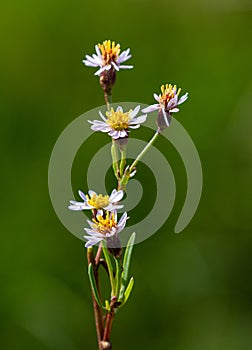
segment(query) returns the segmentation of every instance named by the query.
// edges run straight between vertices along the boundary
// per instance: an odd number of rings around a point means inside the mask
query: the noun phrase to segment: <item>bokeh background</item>
[[[175,82],[191,95],[177,117],[194,140],[201,158],[204,176],[204,187],[200,206],[190,225],[178,236],[172,232],[182,206],[186,191],[186,179],[183,164],[175,150],[160,139],[157,144],[170,162],[176,175],[178,191],[174,210],[162,229],[149,239],[135,247],[131,271],[135,278],[136,284],[130,301],[116,316],[112,334],[114,349],[130,349],[215,350],[246,350],[252,348],[252,241],[251,230],[252,126],[251,109],[252,105],[251,46],[252,4],[250,0],[220,0],[167,1],[163,0],[79,1],[13,1],[1,3],[0,37],[1,111],[1,233],[0,256],[0,342],[2,350],[65,350],[96,349],[96,338],[89,287],[86,271],[87,267],[83,243],[67,231],[58,220],[51,205],[47,184],[48,163],[53,146],[58,136],[71,121],[84,112],[103,103],[103,96],[93,69],[84,67],[81,61],[86,53],[92,53],[95,43],[110,38],[120,42],[123,48],[131,47],[135,70],[120,72],[114,92],[114,100],[153,103],[152,93],[157,92],[162,83]],[[82,187],[82,179],[76,175],[74,189]],[[148,178],[142,179],[146,192],[148,188]],[[81,162],[85,163],[85,151]]]

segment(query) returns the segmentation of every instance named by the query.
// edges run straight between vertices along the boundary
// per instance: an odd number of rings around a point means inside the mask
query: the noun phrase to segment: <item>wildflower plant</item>
[[[92,219],[87,221],[84,238],[86,242],[88,265],[88,275],[90,280],[99,350],[112,349],[110,337],[115,312],[126,304],[131,294],[134,283],[133,277],[129,278],[129,268],[136,234],[133,232],[123,252],[120,242],[120,238],[129,218],[126,211],[121,215],[116,211],[123,208],[122,200],[126,192],[128,182],[136,173],[136,166],[157,138],[171,123],[173,113],[179,112],[178,106],[188,98],[188,92],[179,98],[181,89],[171,84],[162,85],[160,95],[153,94],[157,103],[141,110],[139,105],[132,110],[125,110],[120,106],[115,109],[111,106],[112,100],[112,89],[116,81],[116,75],[120,69],[129,69],[134,67],[122,64],[131,58],[130,49],[121,52],[120,45],[111,40],[107,40],[95,46],[95,54],[86,56],[83,62],[86,66],[99,68],[94,74],[99,77],[107,109],[106,113],[99,112],[100,119],[89,120],[92,131],[107,133],[111,140],[111,151],[113,172],[117,182],[117,186],[110,194],[98,194],[90,189],[86,189],[85,195],[80,189],[78,193],[81,200],[71,200],[68,208],[73,211],[91,210]],[[151,139],[131,164],[127,164],[127,145],[130,133],[141,126],[146,121],[148,114],[157,111],[156,122],[157,127],[156,131]],[[102,266],[107,273],[110,284],[110,297],[104,300],[101,294],[99,270]]]

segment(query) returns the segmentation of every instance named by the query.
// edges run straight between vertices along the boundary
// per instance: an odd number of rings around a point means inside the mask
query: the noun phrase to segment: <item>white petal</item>
[[[158,102],[160,102],[160,98],[155,92],[153,95],[155,100]]]
[[[112,130],[107,134],[110,136],[115,139],[117,139],[121,136],[120,135],[119,131],[113,130]]]
[[[166,109],[167,107],[167,111],[168,110],[177,106],[178,100],[178,96],[176,95],[175,94],[174,98],[171,99],[168,103]]]
[[[158,104],[154,104],[152,105],[151,105],[141,110],[143,113],[150,113],[154,111],[159,109],[160,105]]]
[[[174,113],[179,112],[179,108],[174,108],[169,111],[170,113]]]
[[[87,62],[88,60],[89,62],[97,65],[98,66],[102,64],[102,62],[96,55],[92,55],[94,56],[92,57],[88,55],[86,55]]]
[[[88,240],[88,241],[85,245],[86,248],[89,248],[93,246],[94,245],[95,245],[103,239],[98,239],[95,241]],[[88,237],[85,237],[85,239],[88,239]]]
[[[138,129],[140,126],[140,124],[136,124],[138,125],[129,125],[129,128],[132,129]]]
[[[101,209],[97,210],[97,212],[96,217],[101,216],[103,216],[103,211],[104,210]]]
[[[103,121],[106,122],[107,120],[107,118],[103,115],[101,111],[99,111],[99,114]]]
[[[102,56],[99,48],[98,45],[95,45],[95,49],[98,57],[102,60]]]
[[[113,208],[115,210],[120,209],[124,207],[124,205],[114,205]]]
[[[111,127],[107,126],[97,125],[92,125],[91,128],[94,132],[95,131],[107,132],[111,131]]]
[[[85,201],[87,201],[87,199],[85,195],[82,191],[79,190],[78,193],[81,198]]]
[[[118,190],[114,189],[111,194],[109,198],[109,201],[113,203],[118,202],[123,198],[124,192],[122,190],[116,191]]]
[[[97,196],[97,193],[95,191],[91,190],[89,190],[88,193],[91,198],[93,194],[94,195]]]
[[[121,111],[119,112],[123,112],[123,108],[120,106],[118,106],[116,110],[116,112]]]
[[[188,97],[188,93],[187,93],[181,97],[178,102],[178,105],[181,104],[186,101]]]
[[[130,113],[129,112],[129,117],[133,119],[138,113],[140,109],[140,105],[136,106],[134,110]]]
[[[118,132],[117,134],[112,136],[113,139],[116,140],[120,138],[120,134]]]
[[[122,138],[126,137],[128,135],[127,131],[123,130],[120,130],[119,133],[119,137]]]
[[[135,66],[131,65],[121,65],[120,64],[119,69],[131,69]]]
[[[117,72],[118,70],[119,72],[119,67],[118,66],[115,62],[111,62],[111,63]]]
[[[87,60],[82,60],[82,61],[86,66],[95,67],[100,66],[95,63],[92,63]]]
[[[124,228],[126,224],[127,218],[127,212],[125,212],[120,219],[117,225],[117,231],[118,233],[122,231]]]
[[[119,64],[123,62],[124,62],[132,57],[129,53],[130,51],[129,47],[128,49],[122,52],[119,56],[117,60],[117,61]]]
[[[135,119],[131,120],[129,124],[132,125],[136,124],[140,124],[146,121],[147,115],[147,114],[134,118]]]
[[[83,210],[83,208],[79,206],[75,205],[70,205],[69,204],[68,209],[75,211],[79,211]]]
[[[94,73],[94,75],[99,75],[104,71],[106,70],[106,65],[105,67],[101,67],[99,70]]]
[[[163,107],[162,109],[162,113],[163,113],[164,120],[167,126],[169,127],[169,125],[170,125],[165,111]]]

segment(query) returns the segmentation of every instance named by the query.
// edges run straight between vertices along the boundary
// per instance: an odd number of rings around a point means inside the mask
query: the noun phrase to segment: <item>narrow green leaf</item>
[[[96,283],[94,274],[93,267],[92,263],[91,262],[88,266],[88,274],[91,286],[93,293],[94,296],[97,303],[101,308],[102,306],[99,295]]]
[[[118,164],[118,157],[116,147],[115,141],[113,139],[111,146],[112,163],[114,172],[116,178],[118,179],[118,169],[119,171]]]
[[[116,258],[114,258],[116,266],[115,283],[115,296],[118,298],[119,293],[121,284],[121,269],[120,260]]]
[[[122,300],[124,296],[124,292],[127,284],[129,272],[130,263],[133,249],[133,247],[135,240],[135,231],[131,236],[127,244],[127,246],[124,254],[123,265],[122,279],[120,291],[119,296],[119,300]]]
[[[102,246],[104,255],[108,268],[110,280],[111,288],[111,297],[115,296],[115,282],[113,272],[113,268],[110,256],[108,250],[104,241],[102,241]]]
[[[134,284],[134,279],[132,276],[127,287],[124,294],[124,298],[122,303],[121,306],[125,305],[129,298],[131,294]]]
[[[123,147],[121,150],[121,154],[120,169],[120,173],[121,179],[123,175],[126,162],[126,147]]]

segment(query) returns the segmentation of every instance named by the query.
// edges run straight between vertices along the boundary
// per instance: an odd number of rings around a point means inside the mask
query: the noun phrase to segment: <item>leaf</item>
[[[130,296],[134,285],[134,279],[132,276],[127,287],[124,294],[124,299],[121,305],[122,307],[125,303],[126,305],[126,303]]]
[[[99,295],[94,274],[93,267],[92,263],[91,262],[88,266],[88,274],[92,290],[94,296],[97,303],[101,308],[102,306]]]
[[[127,282],[129,273],[129,270],[132,252],[133,251],[133,247],[135,240],[135,231],[131,236],[127,244],[127,246],[124,255],[123,263],[122,282],[119,296],[119,300],[123,300],[124,296],[124,292],[126,287]]]
[[[118,298],[119,293],[121,284],[121,271],[120,260],[116,258],[114,258],[116,267],[115,282],[115,296]]]
[[[110,256],[107,248],[105,242],[102,241],[102,244],[103,252],[108,268],[110,280],[111,288],[111,297],[115,296],[115,282],[113,272],[113,268]]]

